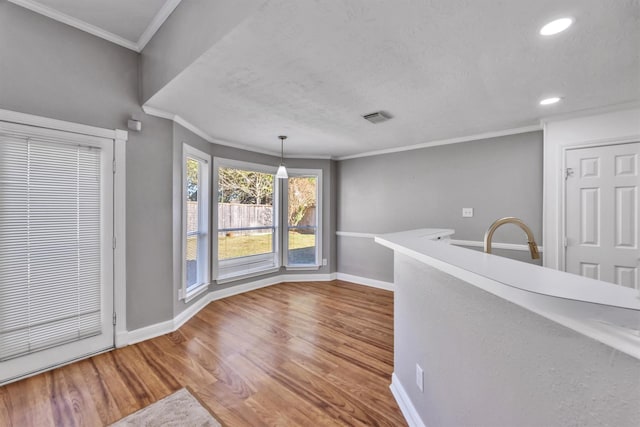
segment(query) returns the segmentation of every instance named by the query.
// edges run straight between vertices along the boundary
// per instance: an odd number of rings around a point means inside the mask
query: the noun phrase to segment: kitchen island
[[[395,351],[392,390],[411,425],[640,425],[640,303],[637,290],[626,288],[447,244],[433,239],[443,229],[422,229],[376,236],[375,242],[394,250],[394,292]]]

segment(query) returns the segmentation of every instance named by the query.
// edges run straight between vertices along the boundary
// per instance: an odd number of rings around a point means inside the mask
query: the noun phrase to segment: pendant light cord
[[[283,153],[283,148],[284,140],[287,139],[287,136],[279,136],[279,137],[281,140],[281,164],[284,164]]]

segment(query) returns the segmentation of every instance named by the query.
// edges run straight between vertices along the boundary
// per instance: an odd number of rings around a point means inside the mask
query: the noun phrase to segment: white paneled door
[[[565,210],[566,250],[566,271],[632,288],[640,288],[639,279],[640,251],[639,247],[640,231],[638,220],[638,193],[640,185],[639,160],[640,154],[640,142],[629,143],[567,150],[566,159],[566,206]]]
[[[114,140],[15,124],[0,121],[0,384],[113,347],[114,343],[113,308],[113,150]]]

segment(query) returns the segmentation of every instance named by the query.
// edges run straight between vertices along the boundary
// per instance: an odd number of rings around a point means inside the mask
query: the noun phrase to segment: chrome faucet
[[[517,225],[526,233],[531,254],[532,259],[539,259],[539,251],[532,232],[531,229],[518,218],[512,217],[507,217],[496,220],[486,232],[484,238],[484,251],[487,253],[491,253],[491,248],[492,236],[497,228],[504,224],[511,223]]]

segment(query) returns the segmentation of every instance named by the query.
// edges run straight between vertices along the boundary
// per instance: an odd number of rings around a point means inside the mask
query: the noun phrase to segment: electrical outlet
[[[473,217],[473,208],[462,208],[462,217]]]
[[[327,259],[322,259],[322,265],[325,266],[327,265]]]
[[[423,392],[424,386],[424,374],[423,370],[418,363],[417,365],[416,363],[416,384],[418,388],[421,392]]]

